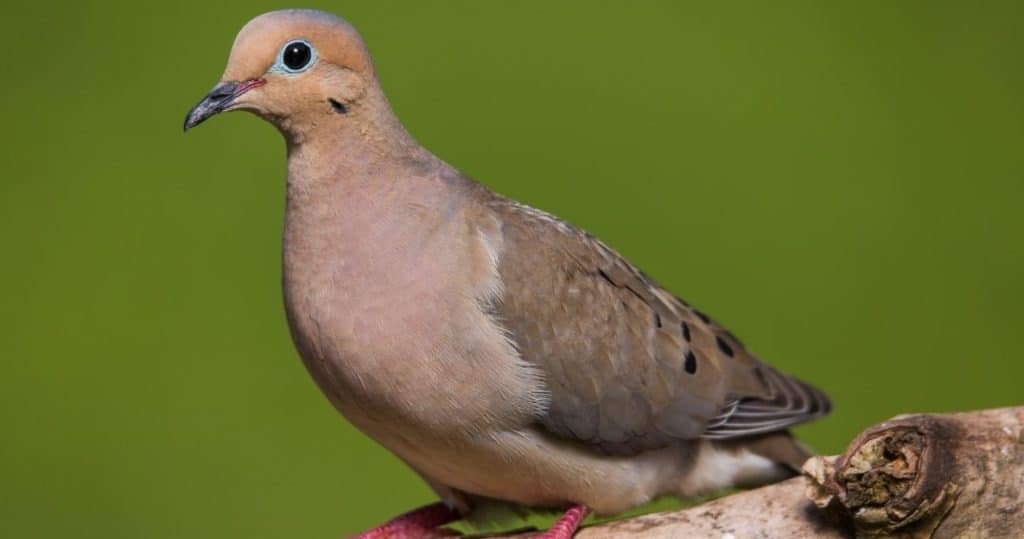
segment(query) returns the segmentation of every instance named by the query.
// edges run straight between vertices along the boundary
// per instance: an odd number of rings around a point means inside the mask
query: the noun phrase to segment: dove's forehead
[[[223,80],[246,80],[260,77],[273,65],[282,47],[290,41],[300,39],[308,42],[316,48],[318,57],[336,65],[367,73],[372,72],[372,64],[361,37],[351,24],[337,16],[317,10],[284,10],[266,13],[251,20],[240,30],[234,42]]]

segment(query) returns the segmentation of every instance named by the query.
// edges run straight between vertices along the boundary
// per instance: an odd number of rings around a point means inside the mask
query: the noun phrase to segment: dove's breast
[[[321,192],[315,199],[289,196],[284,237],[284,299],[292,336],[309,372],[332,403],[361,429],[386,444],[382,430],[401,431],[405,437],[421,434],[449,439],[518,426],[530,422],[544,404],[537,373],[517,356],[514,348],[487,312],[487,303],[498,290],[494,225],[486,230],[470,225],[460,201],[426,195],[420,188],[415,199],[405,199],[399,191],[382,194],[345,192],[343,197]]]

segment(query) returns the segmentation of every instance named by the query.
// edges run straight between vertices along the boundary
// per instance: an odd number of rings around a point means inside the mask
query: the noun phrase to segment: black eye
[[[282,51],[282,62],[287,69],[294,71],[298,71],[307,67],[310,63],[313,57],[313,53],[309,44],[301,41],[295,41],[287,44]]]

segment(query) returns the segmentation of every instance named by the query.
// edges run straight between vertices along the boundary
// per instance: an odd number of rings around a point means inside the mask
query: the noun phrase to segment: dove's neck
[[[379,88],[373,87],[364,98],[345,112],[319,116],[316,121],[305,121],[301,130],[282,128],[288,147],[287,210],[292,218],[306,213],[327,210],[341,220],[364,211],[369,203],[380,212],[382,204],[390,204],[396,208],[415,194],[429,195],[429,186],[415,180],[438,168],[442,163],[417,143],[399,122]]]
[[[342,166],[353,172],[372,168],[382,162],[404,161],[409,159],[432,160],[433,156],[419,145],[407,131],[395,115],[382,91],[376,85],[367,89],[362,99],[334,112],[323,102],[285,117],[272,119],[286,140],[289,157],[289,183],[327,180],[315,171],[297,170],[302,164]],[[346,179],[337,175],[327,174],[332,179]]]
[[[346,295],[363,294],[378,282],[399,281],[407,276],[410,267],[422,266],[427,252],[438,247],[437,242],[456,241],[435,233],[455,221],[464,198],[459,176],[450,173],[450,168],[416,143],[398,122],[385,101],[379,100],[354,108],[350,115],[337,114],[312,129],[301,138],[289,140],[287,199],[284,233],[284,277],[286,292]]]

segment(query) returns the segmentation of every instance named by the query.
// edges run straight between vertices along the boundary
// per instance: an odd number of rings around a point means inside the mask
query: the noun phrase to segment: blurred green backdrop
[[[764,358],[829,390],[838,405],[833,417],[799,431],[817,449],[834,453],[863,427],[901,412],[971,409],[1023,403],[1022,335],[1024,194],[1024,4],[1017,2],[507,2],[309,2],[352,20],[368,40],[393,105],[412,133],[437,154],[501,192],[564,216],[603,238],[677,293],[719,318]],[[290,5],[253,0],[143,5],[133,2],[20,2],[5,7],[2,46],[3,177],[0,181],[0,293],[0,537],[332,537],[348,534],[433,498],[427,488],[397,460],[348,426],[312,385],[289,342],[279,292],[279,248],[284,179],[284,145],[273,128],[244,113],[220,117],[185,137],[181,118],[219,77],[235,32],[256,13]]]

